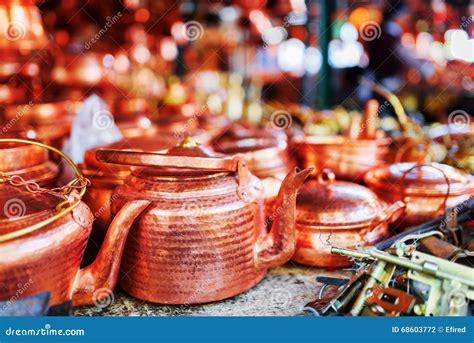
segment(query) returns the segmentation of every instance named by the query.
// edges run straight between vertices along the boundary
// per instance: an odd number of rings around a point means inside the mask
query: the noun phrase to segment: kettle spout
[[[109,297],[117,281],[123,251],[129,231],[134,222],[145,209],[150,205],[150,201],[144,200],[136,200],[126,203],[112,221],[100,250],[96,258],[92,264],[79,271],[76,277],[72,299],[74,306],[96,303],[101,303],[105,298]]]
[[[274,220],[270,232],[265,236],[256,244],[255,253],[255,263],[257,268],[263,269],[284,264],[293,256],[296,246],[295,227],[296,200],[298,191],[306,179],[312,173],[313,168],[303,169],[296,168],[289,173],[283,181],[276,200],[273,215]]]

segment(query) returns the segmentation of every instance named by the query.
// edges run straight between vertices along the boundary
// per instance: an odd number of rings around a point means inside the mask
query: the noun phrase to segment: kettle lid
[[[379,218],[386,206],[369,188],[350,182],[336,181],[333,173],[324,168],[323,173],[328,173],[328,179],[324,180],[320,173],[317,180],[313,179],[308,182],[300,189],[297,200],[297,222],[304,225],[341,227],[365,225]]]

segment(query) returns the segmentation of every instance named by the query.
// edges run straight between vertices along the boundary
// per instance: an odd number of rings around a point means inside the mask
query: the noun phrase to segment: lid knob
[[[197,147],[201,145],[199,141],[196,139],[192,137],[187,137],[176,146],[183,148],[192,148]]]

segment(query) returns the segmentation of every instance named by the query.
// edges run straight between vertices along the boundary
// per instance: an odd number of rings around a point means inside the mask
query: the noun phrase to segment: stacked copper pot
[[[314,166],[319,170],[325,167],[329,168],[336,174],[338,178],[351,181],[362,181],[365,173],[376,166],[383,164],[389,151],[389,147],[391,140],[378,130],[378,103],[375,99],[368,102],[362,118],[354,117],[351,124],[350,131],[347,135],[327,136],[310,136],[296,137],[294,143],[297,148],[298,155],[304,167]]]

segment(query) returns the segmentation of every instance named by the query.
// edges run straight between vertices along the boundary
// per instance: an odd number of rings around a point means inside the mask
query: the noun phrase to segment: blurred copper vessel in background
[[[330,246],[339,246],[347,248],[358,248],[373,245],[388,235],[388,225],[394,221],[403,213],[405,206],[403,202],[398,201],[389,206],[366,187],[351,182],[335,181],[335,175],[328,169],[323,169],[315,179],[310,180],[301,187],[297,200],[296,227],[296,250],[292,260],[307,265],[333,268],[350,266],[352,261],[346,257],[332,254]]]
[[[129,202],[115,218],[95,261],[84,269],[79,269],[92,227],[93,215],[89,209],[80,199],[85,192],[86,182],[72,161],[59,150],[35,142],[7,139],[0,139],[0,144],[9,146],[27,143],[34,148],[46,147],[66,159],[77,173],[77,177],[65,187],[55,190],[41,188],[37,183],[21,180],[13,175],[0,174],[0,213],[0,286],[0,300],[18,297],[20,289],[22,297],[45,292],[51,292],[50,305],[56,305],[72,299],[75,306],[83,304],[91,304],[110,294],[116,283],[123,247],[130,227],[136,217],[148,206],[148,202],[140,201]]]
[[[382,133],[378,128],[378,102],[375,100],[370,100],[367,104],[362,117],[353,116],[349,134],[345,136],[340,135],[295,137],[294,142],[298,155],[304,167],[316,167],[317,171],[323,168],[330,168],[336,175],[340,179],[351,181],[362,181],[365,173],[375,167],[385,164],[386,157],[389,152],[389,147],[391,140]]]
[[[339,179],[351,181],[362,181],[366,172],[375,167],[386,164],[385,158],[389,150],[390,138],[380,138],[373,140],[354,140],[341,136],[305,136],[307,137],[297,137],[294,143],[297,147],[297,153],[304,167],[314,167],[318,170],[325,168],[331,169]]]
[[[396,227],[401,229],[428,221],[443,214],[444,210],[467,200],[474,195],[474,177],[450,166],[438,163],[411,163],[405,162],[377,168],[367,173],[365,177],[366,184],[382,199],[387,202],[403,201],[407,204],[406,215],[397,220]]]
[[[4,49],[20,53],[43,48],[48,44],[48,40],[47,35],[44,29],[40,12],[36,5],[34,0],[18,0],[14,1],[8,0],[0,0],[0,49]]]
[[[143,98],[133,98],[129,99],[124,99],[120,101],[114,114],[114,119],[117,126],[120,130],[124,138],[130,138],[155,135],[157,134],[159,129],[157,125],[151,122],[150,117],[150,110],[148,101]]]
[[[16,176],[28,181],[34,182],[42,186],[53,186],[57,180],[59,169],[57,165],[50,160],[48,151],[38,146],[23,144],[21,143],[10,142],[0,144],[0,170],[2,176]]]
[[[294,167],[293,161],[289,158],[287,138],[284,132],[278,130],[251,128],[238,124],[234,124],[231,128],[213,141],[213,147],[215,151],[231,155],[238,154],[242,154],[247,162],[249,170],[262,181],[265,196],[266,206],[266,215],[270,216],[274,208],[274,203],[278,193],[281,183],[290,170]]]
[[[81,106],[81,102],[65,101],[60,102],[46,103],[37,103],[31,102],[27,104],[23,104],[18,106],[8,106],[5,111],[4,116],[4,122],[13,122],[17,125],[22,126],[31,126],[34,130],[36,134],[36,138],[43,143],[59,148],[61,148],[67,136],[69,135],[73,118]]]
[[[131,175],[117,191],[120,195],[112,204],[113,213],[129,202],[145,199],[150,205],[134,226],[124,252],[120,285],[128,293],[143,300],[169,304],[189,304],[211,302],[234,296],[254,286],[265,276],[267,268],[285,263],[293,254],[295,245],[294,236],[294,210],[297,190],[309,174],[310,170],[291,172],[282,184],[276,206],[280,206],[282,210],[274,222],[270,233],[264,225],[262,188],[258,179],[250,173],[244,159],[238,156],[218,156],[201,147],[193,139],[187,139],[178,146],[168,150],[167,154],[147,153],[118,150],[97,150],[97,160],[104,162],[142,166],[147,168],[134,168]]]
[[[96,151],[101,148],[124,150],[131,150],[151,152],[156,152],[167,149],[175,145],[179,142],[168,136],[157,135],[156,137],[138,137],[125,139],[112,144],[92,149],[86,152],[84,156],[84,163],[79,165],[83,175],[89,179],[91,183],[83,199],[93,212],[95,218],[93,235],[97,238],[102,239],[105,235],[110,224],[113,218],[110,209],[111,201],[119,195],[114,191],[118,186],[122,185],[124,181],[131,173],[131,167],[127,165],[120,165],[101,162],[96,159]]]

